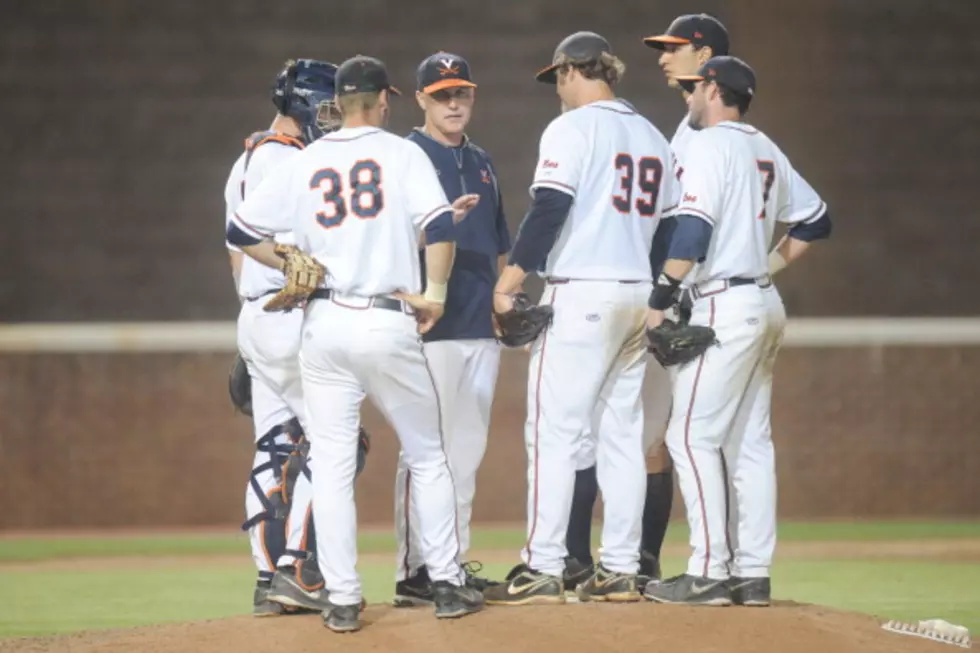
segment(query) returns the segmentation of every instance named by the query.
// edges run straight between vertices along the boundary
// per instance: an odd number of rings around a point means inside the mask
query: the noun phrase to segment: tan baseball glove
[[[288,311],[304,305],[310,294],[319,287],[325,276],[326,271],[324,267],[311,256],[303,252],[293,245],[275,244],[275,253],[285,260],[283,271],[286,279],[286,286],[273,296],[264,306],[264,310],[268,312],[281,311]]]

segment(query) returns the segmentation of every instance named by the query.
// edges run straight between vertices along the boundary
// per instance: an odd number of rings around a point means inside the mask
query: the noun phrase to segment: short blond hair
[[[625,74],[626,66],[622,60],[608,52],[602,52],[598,59],[581,62],[573,60],[562,54],[557,63],[560,70],[566,71],[572,68],[578,69],[585,79],[590,79],[603,81],[611,86],[619,82]]]
[[[341,114],[345,116],[371,110],[375,108],[378,104],[380,99],[380,93],[376,92],[360,92],[346,95],[341,95],[336,98],[337,104],[340,110]]]

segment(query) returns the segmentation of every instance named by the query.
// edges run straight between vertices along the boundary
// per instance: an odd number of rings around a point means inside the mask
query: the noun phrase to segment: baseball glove
[[[275,244],[275,253],[286,261],[283,270],[286,281],[285,287],[275,294],[264,306],[264,310],[268,312],[281,311],[288,311],[301,306],[305,303],[311,293],[318,287],[325,277],[325,268],[309,254],[303,252],[293,245]]]
[[[514,304],[512,309],[504,313],[493,313],[501,333],[497,338],[499,342],[508,347],[520,347],[535,340],[541,332],[549,326],[553,318],[554,310],[552,306],[548,305],[541,306],[533,304],[526,293],[518,293],[513,296]]]
[[[229,375],[228,388],[231,401],[236,408],[247,416],[252,416],[252,404],[251,379],[246,365],[240,353],[236,355]]]
[[[657,328],[647,329],[646,334],[649,342],[648,349],[662,366],[666,367],[682,364],[695,359],[700,356],[711,346],[718,343],[715,332],[711,327],[686,324],[678,324],[670,320],[664,320]]]

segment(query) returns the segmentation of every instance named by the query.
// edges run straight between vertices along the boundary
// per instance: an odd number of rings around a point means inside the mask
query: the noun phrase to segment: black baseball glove
[[[541,306],[533,304],[526,293],[516,293],[513,298],[514,304],[512,309],[504,313],[493,313],[500,332],[496,339],[507,347],[520,347],[533,341],[549,326],[554,315],[554,310],[552,306],[548,305]]]
[[[682,364],[698,358],[711,346],[718,343],[715,332],[711,327],[687,324],[678,324],[670,320],[664,320],[657,328],[647,329],[648,350],[657,360],[664,367]]]
[[[245,362],[239,353],[235,357],[234,362],[229,374],[228,388],[232,404],[240,411],[246,415],[252,416],[252,404],[251,379]]]

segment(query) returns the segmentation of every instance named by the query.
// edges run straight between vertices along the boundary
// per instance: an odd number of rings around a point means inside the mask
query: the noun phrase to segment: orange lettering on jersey
[[[542,167],[547,168],[558,168],[559,164],[556,162],[547,159],[543,162]]]
[[[698,199],[697,196],[686,193],[684,193],[683,197],[682,202],[689,202],[696,203]]]

